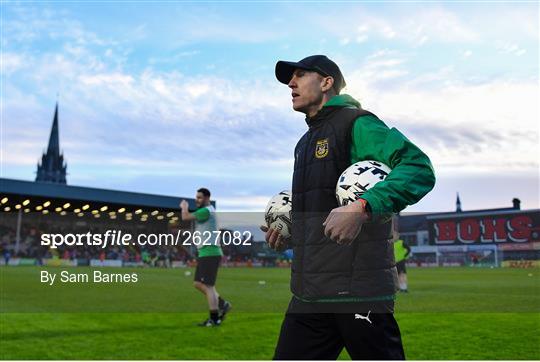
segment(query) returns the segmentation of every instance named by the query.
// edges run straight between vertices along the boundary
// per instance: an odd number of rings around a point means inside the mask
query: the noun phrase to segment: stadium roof
[[[509,207],[485,209],[469,210],[465,211],[461,210],[461,203],[458,193],[456,200],[456,211],[424,213],[404,213],[399,215],[399,228],[400,232],[415,232],[421,230],[428,230],[428,220],[441,218],[456,217],[458,218],[463,217],[467,217],[481,215],[499,214],[519,212],[535,211],[537,210],[520,210],[520,200],[516,198],[512,199],[513,206]]]
[[[401,214],[399,217],[399,232],[415,232],[421,230],[428,230],[428,220],[443,218],[458,218],[489,215],[496,215],[512,213],[516,213],[537,212],[537,209],[523,210],[512,208],[497,208],[493,209],[485,209],[473,210],[458,212],[445,212],[423,213],[415,213]]]
[[[169,196],[114,190],[94,188],[52,183],[37,182],[0,178],[0,194],[7,194],[71,200],[76,200],[103,203],[113,203],[115,204],[178,210],[180,201],[184,199],[189,202],[190,209],[196,209],[195,200],[191,198]]]
[[[501,208],[497,209],[488,209],[472,210],[464,212],[442,213],[426,215],[428,220],[435,219],[441,219],[453,217],[456,218],[479,216],[493,215],[514,214],[520,213],[539,212],[540,209],[528,209],[524,210],[513,208]]]

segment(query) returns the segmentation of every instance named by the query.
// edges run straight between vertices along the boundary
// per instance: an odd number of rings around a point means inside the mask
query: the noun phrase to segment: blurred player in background
[[[399,281],[399,288],[400,292],[408,293],[408,287],[406,269],[406,261],[409,256],[411,252],[411,248],[405,241],[399,238],[399,232],[395,231],[394,253],[398,275]]]
[[[218,231],[217,224],[216,211],[210,201],[210,191],[205,188],[200,188],[196,194],[195,202],[197,207],[196,211],[192,213],[189,212],[189,206],[187,201],[183,199],[180,204],[182,219],[185,221],[195,221],[195,231],[202,233],[206,231],[210,232],[212,236],[208,241],[211,245],[196,245],[198,250],[197,263],[194,280],[194,287],[206,296],[209,308],[209,318],[197,325],[205,327],[214,327],[219,326],[229,310],[231,309],[231,304],[220,296],[215,286],[219,266],[223,253],[218,239],[213,238],[213,231]]]

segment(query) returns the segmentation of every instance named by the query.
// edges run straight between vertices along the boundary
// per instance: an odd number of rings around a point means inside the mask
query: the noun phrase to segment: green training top
[[[208,241],[215,245],[197,245],[198,249],[198,257],[223,256],[223,252],[215,235],[212,231],[217,231],[217,219],[215,213],[215,208],[211,205],[203,207],[196,210],[193,214],[196,220],[195,225],[195,231],[199,231],[201,233],[200,237],[204,240],[208,237],[201,234],[208,230],[211,234],[211,235]]]

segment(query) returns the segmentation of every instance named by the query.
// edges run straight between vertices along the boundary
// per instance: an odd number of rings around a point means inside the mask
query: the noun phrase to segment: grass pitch
[[[204,297],[191,286],[193,274],[186,276],[187,269],[130,269],[102,268],[104,272],[137,272],[140,280],[135,284],[58,284],[47,286],[39,282],[40,270],[58,272],[65,270],[76,273],[91,273],[94,269],[86,268],[2,267],[0,271],[0,359],[271,359],[285,308],[289,300],[289,269],[273,269],[221,268],[217,285],[221,294],[233,303],[234,309],[220,328],[201,328],[194,325],[206,317]],[[411,269],[408,274],[411,293],[399,296],[396,305],[396,317],[401,329],[407,359],[540,359],[540,270],[453,268],[433,269]],[[349,358],[345,350],[340,358]]]

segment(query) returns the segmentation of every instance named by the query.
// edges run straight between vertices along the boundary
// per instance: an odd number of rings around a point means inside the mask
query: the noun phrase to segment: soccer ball
[[[265,220],[268,227],[277,230],[281,235],[281,236],[286,238],[291,235],[291,224],[292,196],[290,191],[283,191],[272,197],[268,203],[265,210]]]
[[[378,161],[364,160],[356,163],[348,167],[341,175],[338,180],[336,187],[336,197],[339,205],[344,206],[359,199],[362,194],[379,182],[385,179],[392,170],[386,165]]]

